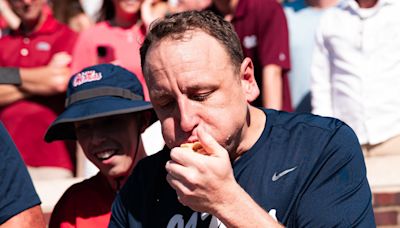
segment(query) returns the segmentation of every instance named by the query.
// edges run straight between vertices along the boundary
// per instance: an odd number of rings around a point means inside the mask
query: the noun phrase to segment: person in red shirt
[[[144,90],[146,99],[148,98],[148,93],[147,88],[140,66],[139,47],[146,33],[146,26],[141,19],[140,8],[143,1],[109,0],[104,0],[101,8],[99,12],[99,22],[91,28],[81,32],[78,39],[75,47],[73,51],[73,60],[71,64],[72,73],[76,73],[86,67],[102,63],[112,63],[122,66],[135,74],[141,82]]]
[[[123,68],[112,64],[102,64],[86,68],[72,77],[68,86],[65,111],[51,124],[45,136],[45,140],[49,142],[56,140],[78,140],[86,156],[100,171],[97,175],[72,186],[65,192],[55,207],[50,220],[50,228],[87,227],[93,227],[98,228],[107,227],[111,214],[111,206],[117,191],[123,186],[135,165],[145,154],[140,135],[149,124],[152,116],[152,107],[150,103],[145,101],[142,87],[140,82],[135,75]]]
[[[0,39],[0,67],[18,68],[22,82],[21,86],[9,85],[0,85],[0,118],[8,130],[28,167],[33,179],[55,178],[72,176],[74,168],[70,152],[65,142],[58,142],[47,145],[42,138],[48,126],[63,109],[64,94],[70,74],[69,64],[71,60],[70,56],[77,34],[55,20],[49,11],[45,0],[24,1],[20,0],[13,1],[8,0],[9,5],[15,14],[22,20],[18,29]]]
[[[290,68],[289,46],[287,22],[282,8],[276,0],[230,0],[226,1],[220,0],[213,0],[213,4],[210,9],[232,23],[239,37],[243,50],[245,56],[251,58],[254,62],[256,80],[261,90],[261,96],[256,99],[252,104],[256,106],[261,106],[281,110],[292,111],[288,79],[287,74]]]

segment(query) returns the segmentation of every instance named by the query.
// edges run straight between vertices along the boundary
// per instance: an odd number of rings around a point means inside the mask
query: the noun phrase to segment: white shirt
[[[314,51],[311,69],[311,86],[313,113],[326,116],[331,116],[341,119],[353,128],[357,135],[361,144],[376,144],[400,134],[400,0],[380,0],[372,9],[360,9],[355,0],[348,0],[342,2],[336,7],[329,10],[322,16],[319,28],[316,35],[316,47]]]

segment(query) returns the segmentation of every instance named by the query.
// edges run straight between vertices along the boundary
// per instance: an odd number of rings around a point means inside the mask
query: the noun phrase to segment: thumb
[[[211,156],[222,157],[229,157],[228,154],[228,153],[225,148],[220,145],[207,131],[202,128],[198,128],[197,131],[198,138],[203,147],[207,153],[207,154]]]

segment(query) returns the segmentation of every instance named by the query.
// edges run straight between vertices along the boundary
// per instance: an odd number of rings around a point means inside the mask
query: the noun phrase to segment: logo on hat
[[[102,75],[101,72],[97,72],[93,70],[89,70],[91,71],[86,71],[78,73],[75,77],[73,81],[73,86],[76,87],[83,84],[88,82],[97,81],[102,79]]]

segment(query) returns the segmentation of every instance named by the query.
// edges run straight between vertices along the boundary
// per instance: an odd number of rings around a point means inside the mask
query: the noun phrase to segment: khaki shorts
[[[381,143],[373,145],[367,144],[361,145],[362,150],[365,157],[386,156],[396,155],[400,155],[400,135],[393,137]]]

